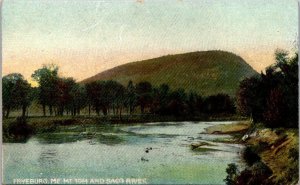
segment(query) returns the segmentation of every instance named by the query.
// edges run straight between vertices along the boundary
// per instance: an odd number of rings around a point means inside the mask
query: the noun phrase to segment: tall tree
[[[264,120],[268,127],[279,127],[285,120],[286,114],[289,112],[286,112],[287,108],[285,103],[284,102],[284,96],[281,90],[277,88],[278,89],[275,89],[271,90],[269,97],[267,99],[267,104],[265,108],[266,109],[264,112]]]
[[[73,116],[77,115],[75,114],[80,115],[81,108],[82,109],[86,106],[88,102],[87,97],[87,93],[85,88],[86,87],[77,83],[73,85],[70,92],[71,98],[71,102],[68,107],[71,112],[71,113]]]
[[[234,104],[229,95],[220,93],[222,94],[213,95],[208,97],[204,100],[204,108],[207,114],[208,113],[212,114],[225,113],[234,113],[235,111],[235,109]]]
[[[169,85],[165,84],[161,84],[158,89],[158,104],[159,108],[158,106],[159,112],[160,114],[164,114],[166,113],[166,109],[169,101],[170,95],[170,89]]]
[[[70,78],[60,78],[58,79],[57,90],[58,88],[57,95],[56,94],[57,98],[56,104],[58,112],[58,115],[63,116],[64,112],[66,108],[72,109],[73,107],[73,102],[72,91],[73,89],[76,85],[76,83],[74,79],[69,77]]]
[[[288,51],[280,50],[276,50],[275,55],[275,64],[267,67],[265,73],[261,73],[260,77],[253,77],[243,80],[240,84],[237,96],[237,103],[239,111],[243,114],[248,115],[252,115],[254,123],[261,121],[265,123],[270,127],[277,127],[281,126],[288,127],[298,127],[298,119],[299,115],[298,110],[298,56],[297,52],[293,57],[289,57]]]
[[[49,111],[51,116],[53,112],[53,107],[55,104],[57,99],[58,85],[58,66],[54,65],[44,65],[43,67],[37,70],[32,74],[32,78],[38,83],[39,94],[38,99],[43,108],[43,115],[46,116],[46,106],[49,106]]]
[[[136,91],[138,98],[138,105],[139,105],[141,109],[141,110],[142,115],[145,111],[145,108],[149,107],[152,101],[152,87],[151,83],[147,82],[141,82],[136,85]]]
[[[10,111],[14,109],[18,109],[21,108],[22,110],[22,116],[24,117],[26,113],[27,108],[30,104],[32,100],[31,91],[32,90],[30,85],[24,78],[21,74],[17,73],[13,73],[8,75],[7,75],[2,78],[3,90],[3,113],[6,112],[5,117],[9,117]]]
[[[116,109],[116,113],[118,113],[119,117],[119,119],[121,119],[123,106],[124,106],[126,101],[125,97],[126,95],[126,91],[125,87],[121,84],[117,82],[116,84],[115,82],[114,92],[115,90],[115,100],[114,98],[113,103]]]
[[[238,111],[243,115],[252,117],[253,121],[257,122],[262,120],[263,109],[265,106],[265,98],[263,95],[262,91],[263,85],[260,77],[250,77],[252,78],[247,78],[242,81],[239,86],[239,89],[237,93],[237,99]]]
[[[132,81],[130,80],[128,83],[126,90],[126,99],[125,103],[128,108],[130,114],[132,114],[135,108],[137,101],[137,95],[135,89],[135,87]]]
[[[100,116],[101,104],[101,97],[103,82],[101,81],[96,81],[86,84],[86,88],[88,100],[90,104],[96,112],[98,116],[99,114]]]
[[[186,116],[188,112],[188,107],[186,103],[187,99],[187,96],[184,90],[180,88],[170,93],[169,101],[168,102],[167,109],[166,113],[169,115],[178,116]]]

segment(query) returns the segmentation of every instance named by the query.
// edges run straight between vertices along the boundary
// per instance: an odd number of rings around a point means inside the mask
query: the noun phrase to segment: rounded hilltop
[[[82,81],[83,83],[87,83],[98,80],[115,80],[125,85],[131,80],[135,83],[143,81],[148,81],[155,86],[165,83],[169,85],[171,89],[175,89],[182,88],[186,90],[186,92],[192,91],[205,96],[214,94],[223,93],[231,95],[229,96],[234,96],[238,87],[240,81],[246,77],[249,77],[258,73],[242,58],[234,53],[217,50],[213,50],[211,51],[201,51],[163,56],[156,58],[133,62],[118,66],[95,75]]]

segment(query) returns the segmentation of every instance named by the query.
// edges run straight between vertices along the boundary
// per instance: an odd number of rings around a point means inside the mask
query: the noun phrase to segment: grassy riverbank
[[[271,170],[272,174],[269,178],[270,181],[275,184],[297,184],[299,178],[298,173],[298,160],[299,154],[298,150],[299,144],[299,138],[298,129],[274,129],[263,128],[257,129],[252,133],[254,135],[250,139],[245,142],[248,147],[252,149],[261,159],[262,162],[268,166]]]
[[[271,170],[270,175],[266,175],[263,184],[297,184],[299,178],[298,173],[298,156],[299,138],[298,129],[294,129],[278,128],[274,129],[266,128],[259,124],[257,125],[252,125],[246,122],[238,122],[240,123],[216,125],[206,128],[206,133],[211,134],[230,134],[234,136],[231,139],[221,140],[215,142],[238,143],[243,143],[246,147],[242,155],[242,156],[247,163],[252,163],[244,171],[240,172],[239,176],[236,181],[237,184],[241,184],[241,179],[250,178],[251,180],[259,178],[253,174],[258,174],[252,170],[258,170],[255,164],[264,163],[265,167]],[[266,169],[259,168],[259,170],[263,171]],[[246,134],[248,136],[243,138]]]
[[[212,126],[205,129],[205,133],[210,134],[229,134],[240,133],[244,132],[248,130],[250,126],[250,123],[247,121],[242,121],[244,122],[240,122],[232,124],[221,124]]]

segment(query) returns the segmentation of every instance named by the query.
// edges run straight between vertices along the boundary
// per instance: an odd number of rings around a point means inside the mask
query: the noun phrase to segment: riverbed
[[[240,156],[243,146],[238,144],[223,143],[215,142],[224,138],[230,138],[230,135],[222,135],[204,134],[204,129],[213,125],[234,123],[231,121],[225,122],[170,122],[124,125],[79,125],[61,126],[55,132],[34,135],[24,143],[3,143],[3,150],[4,184],[10,184],[17,179],[73,179],[73,184],[75,179],[83,179],[82,183],[88,182],[93,179],[142,179],[144,183],[151,184],[225,184],[223,180],[226,176],[226,168],[229,163],[236,163],[240,168],[244,168]],[[204,150],[191,150],[190,144],[199,142],[206,142],[212,145],[206,146]]]

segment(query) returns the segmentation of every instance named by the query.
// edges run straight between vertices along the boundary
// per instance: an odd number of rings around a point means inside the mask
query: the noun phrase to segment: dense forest
[[[33,102],[37,102],[42,108],[43,112],[43,116],[56,116],[71,115],[73,116],[80,115],[82,109],[88,109],[88,115],[95,113],[100,116],[115,115],[121,116],[124,114],[148,114],[163,115],[186,116],[194,116],[204,114],[209,114],[226,113],[231,114],[235,112],[235,106],[232,98],[225,94],[220,94],[204,97],[192,92],[186,93],[184,89],[171,90],[167,84],[163,84],[158,87],[153,87],[151,83],[145,81],[135,84],[131,80],[126,87],[115,81],[96,81],[85,84],[78,83],[72,78],[65,78],[58,75],[59,68],[54,65],[46,65],[35,71],[32,77],[40,86],[32,88],[21,74],[16,73],[7,75],[3,77],[3,115],[7,118],[12,110],[22,109],[22,116],[26,116],[29,107]]]

